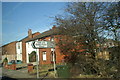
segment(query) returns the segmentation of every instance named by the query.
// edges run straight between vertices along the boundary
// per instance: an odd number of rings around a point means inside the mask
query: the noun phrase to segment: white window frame
[[[42,53],[42,57],[43,61],[46,61],[47,60],[47,56],[46,53],[48,52],[44,51]]]
[[[20,43],[18,43],[18,49],[20,49]]]

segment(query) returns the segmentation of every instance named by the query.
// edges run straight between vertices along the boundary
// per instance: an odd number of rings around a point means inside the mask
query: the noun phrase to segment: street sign
[[[45,48],[53,48],[51,50],[53,51],[53,55],[54,63],[54,71],[55,75],[54,75],[56,78],[56,70],[55,57],[54,55],[55,51],[54,53],[55,49],[55,43],[50,41],[34,41],[32,42],[32,46],[34,49]],[[37,78],[39,78],[38,64],[38,59],[36,57],[37,67]],[[37,54],[36,55],[37,57]]]
[[[49,41],[33,41],[32,46],[32,47],[36,49],[41,48],[54,48],[55,46],[55,44],[53,42]]]

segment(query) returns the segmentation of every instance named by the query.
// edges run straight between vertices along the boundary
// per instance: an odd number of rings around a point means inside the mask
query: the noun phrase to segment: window
[[[54,40],[53,36],[50,41],[54,41]]]
[[[112,47],[115,45],[111,42],[110,44],[109,42],[109,46]]]
[[[18,43],[18,49],[20,49],[20,43]]]
[[[43,41],[46,41],[46,39],[43,39]]]
[[[43,53],[42,51],[43,57],[43,61],[44,61],[48,60],[46,58],[46,51],[44,51]]]
[[[49,37],[48,41],[52,40],[50,39]]]
[[[28,44],[28,49],[30,45],[29,46],[29,41]]]
[[[56,62],[56,55],[57,54],[53,53],[53,50],[51,53],[51,57],[50,55],[51,59],[52,63],[55,59]],[[54,54],[54,58],[53,59],[53,54]]]

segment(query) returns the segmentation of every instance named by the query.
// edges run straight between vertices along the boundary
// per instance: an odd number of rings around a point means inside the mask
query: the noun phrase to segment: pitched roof
[[[28,38],[28,36],[26,36],[26,37],[18,41],[23,41],[23,40]],[[32,34],[33,36],[38,33],[40,32],[36,32]]]
[[[34,40],[43,38],[48,36],[55,35],[59,35],[59,29],[58,28],[52,29],[51,29],[42,33],[39,35],[25,42],[33,41]]]
[[[19,41],[14,41],[9,43],[8,43],[2,46],[3,47],[7,46],[8,45],[13,43],[17,43]]]

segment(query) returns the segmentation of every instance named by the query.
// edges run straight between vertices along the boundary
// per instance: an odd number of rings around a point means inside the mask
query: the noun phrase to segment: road
[[[4,71],[2,72],[4,77],[15,78],[35,78],[35,76],[33,76],[27,73],[27,69],[14,70],[6,69],[3,68],[2,70]]]
[[[17,79],[9,77],[8,75],[4,74],[3,74],[1,78],[1,80],[17,80]]]

